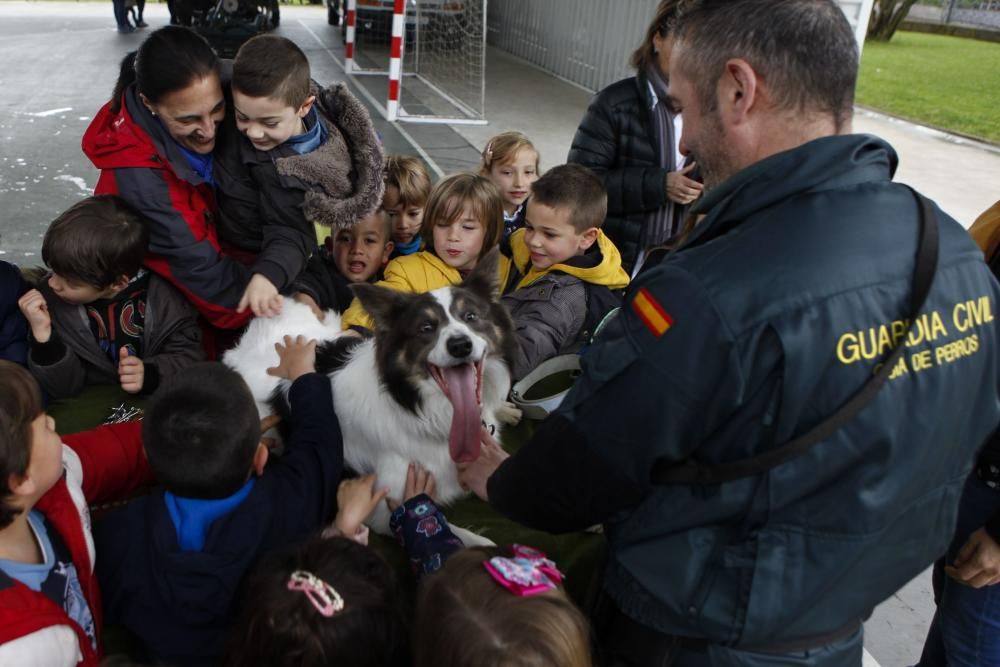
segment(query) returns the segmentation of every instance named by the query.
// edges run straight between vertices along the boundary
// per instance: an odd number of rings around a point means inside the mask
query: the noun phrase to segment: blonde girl
[[[428,200],[421,229],[425,249],[390,261],[385,270],[385,279],[375,284],[400,291],[421,293],[460,283],[484,256],[499,244],[503,231],[503,205],[501,195],[492,181],[481,175],[465,173],[446,177],[434,187]],[[342,325],[345,329],[355,326],[373,329],[373,322],[356,298],[342,316]],[[506,284],[510,263],[506,257],[502,257],[499,266],[500,284]]]
[[[483,151],[479,174],[489,178],[499,189],[503,199],[504,215],[504,238],[508,237],[512,232],[524,226],[525,201],[529,198],[531,185],[539,178],[539,153],[530,140],[521,132],[505,132],[494,137],[487,143]]]

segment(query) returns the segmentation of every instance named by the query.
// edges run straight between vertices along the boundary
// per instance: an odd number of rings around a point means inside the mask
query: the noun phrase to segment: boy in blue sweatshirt
[[[284,455],[265,470],[269,450],[260,442],[261,427],[250,389],[236,372],[218,363],[201,364],[164,382],[146,410],[142,432],[149,463],[162,487],[103,518],[95,532],[97,559],[107,622],[123,625],[138,638],[146,660],[182,665],[215,664],[222,654],[235,591],[245,572],[258,557],[274,548],[303,539],[333,515],[343,460],[343,441],[333,408],[330,379],[315,372],[315,342],[286,337],[284,346],[279,345],[280,365],[268,372],[289,380],[290,434]]]

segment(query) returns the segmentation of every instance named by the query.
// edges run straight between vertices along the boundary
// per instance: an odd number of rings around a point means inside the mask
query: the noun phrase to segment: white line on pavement
[[[862,667],[880,667],[880,665],[870,653],[865,649],[863,649],[863,658]]]

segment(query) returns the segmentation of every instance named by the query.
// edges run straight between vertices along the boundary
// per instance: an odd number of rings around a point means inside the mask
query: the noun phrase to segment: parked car
[[[464,22],[467,2],[450,0],[406,0],[406,41],[411,44],[416,31],[418,16],[421,29],[433,23],[438,23],[450,32],[459,32]],[[374,36],[383,37],[388,41],[391,37],[392,18],[394,11],[394,0],[357,0],[356,19],[355,26],[357,32],[369,33]],[[346,41],[346,20],[340,23],[340,11],[343,6],[345,16],[347,0],[326,0],[328,11],[328,24],[333,25],[341,25],[342,35]]]

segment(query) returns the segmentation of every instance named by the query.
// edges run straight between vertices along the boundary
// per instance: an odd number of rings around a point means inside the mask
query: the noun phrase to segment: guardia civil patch
[[[657,337],[661,336],[670,329],[674,322],[673,318],[665,311],[661,305],[649,291],[641,287],[632,302],[632,308],[650,331]]]

